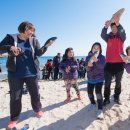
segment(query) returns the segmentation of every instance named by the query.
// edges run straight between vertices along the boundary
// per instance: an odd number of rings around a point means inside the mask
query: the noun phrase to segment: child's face
[[[94,53],[98,51],[100,51],[100,46],[98,45],[94,45],[92,49],[92,53]]]
[[[71,49],[68,53],[68,58],[70,58],[74,57],[74,51],[72,50]]]
[[[128,49],[128,56],[130,56],[130,49]]]

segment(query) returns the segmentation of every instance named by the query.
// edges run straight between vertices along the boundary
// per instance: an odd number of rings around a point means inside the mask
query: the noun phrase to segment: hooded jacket
[[[103,81],[104,79],[104,71],[105,61],[105,57],[100,53],[98,57],[97,56],[98,61],[93,63],[93,66],[91,67],[87,67],[87,75],[88,81],[94,81],[92,82],[99,81]],[[90,59],[92,55],[92,53],[88,53],[90,54],[86,57],[86,61],[84,62],[86,62],[86,66],[87,66]]]
[[[16,73],[15,72],[17,71],[16,66],[17,66],[16,63],[16,56],[12,55],[10,49],[12,46],[17,46],[17,43],[13,37],[15,35],[10,34],[6,34],[8,35],[0,42],[0,52],[3,53],[8,53],[8,56],[6,66],[8,70],[8,71]],[[47,48],[43,46],[43,47],[40,48],[40,45],[37,39],[36,38],[32,38],[28,40],[30,41],[29,42],[32,49],[32,55],[34,63],[36,69],[38,74],[39,74],[39,62],[37,58],[37,56],[40,56],[46,52]],[[19,34],[15,34],[17,38],[17,36]]]

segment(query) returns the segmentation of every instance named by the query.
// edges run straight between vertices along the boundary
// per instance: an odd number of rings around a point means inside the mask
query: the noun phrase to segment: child
[[[47,79],[48,75],[48,71],[47,70],[46,65],[44,65],[42,71],[41,69],[42,73],[42,79],[48,80]]]
[[[63,77],[65,84],[66,88],[67,98],[65,101],[65,103],[67,103],[71,100],[70,91],[71,85],[75,90],[78,98],[80,101],[80,91],[79,91],[77,82],[78,74],[77,69],[78,71],[78,64],[75,58],[74,57],[74,53],[73,48],[68,48],[65,50],[65,54],[63,55],[63,59],[60,64],[59,68],[62,72],[63,73]]]
[[[53,63],[51,59],[49,59],[46,64],[46,68],[48,73],[47,74],[47,79],[50,79],[50,75],[52,79],[52,73],[53,67]]]
[[[128,63],[128,60],[130,60],[130,47],[129,45],[126,49],[126,52],[127,56],[126,56],[123,58],[122,58],[125,63],[124,66],[125,70],[126,68],[127,73],[129,73],[130,75],[130,63]]]
[[[103,119],[103,102],[102,93],[102,89],[104,78],[104,72],[105,58],[102,54],[102,49],[100,43],[97,43],[97,42],[93,44],[91,50],[89,54],[86,58],[87,71],[88,85],[87,87],[88,91],[88,96],[90,100],[91,104],[90,108],[93,109],[96,105],[95,98],[94,100],[94,95],[93,93],[95,87],[96,96],[97,96],[98,109],[97,118],[99,119]],[[95,57],[92,58],[93,62],[90,61],[90,59],[95,52],[99,52],[99,54],[97,58]]]

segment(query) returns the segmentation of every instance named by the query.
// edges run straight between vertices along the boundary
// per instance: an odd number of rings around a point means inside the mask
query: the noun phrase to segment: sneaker
[[[64,102],[65,103],[69,103],[71,99],[69,96]]]
[[[16,125],[18,121],[10,121],[7,126],[7,129],[11,129],[15,128]]]
[[[37,112],[36,111],[36,116],[37,118],[41,118],[42,117],[44,113],[41,111]]]
[[[103,104],[105,106],[109,104],[110,102],[110,100],[108,99],[104,99]]]
[[[96,109],[96,104],[90,104],[90,107],[89,105],[88,111],[94,111],[92,110]]]
[[[103,111],[102,110],[98,110],[97,115],[97,119],[103,120],[104,118]]]
[[[115,98],[114,101],[116,103],[120,105],[121,105],[121,104],[120,100]]]

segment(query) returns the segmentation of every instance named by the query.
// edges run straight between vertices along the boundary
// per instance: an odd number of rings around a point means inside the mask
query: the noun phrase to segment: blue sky
[[[7,33],[12,34],[17,32],[17,28],[19,24],[23,21],[30,21],[35,25],[36,29],[36,34],[39,41],[42,46],[47,39],[53,36],[57,36],[58,38],[54,45],[49,48],[45,55],[50,56],[56,55],[57,52],[61,52],[63,54],[67,47],[73,47],[76,55],[86,56],[91,47],[94,42],[101,42],[103,49],[103,54],[105,54],[106,48],[106,43],[101,39],[100,34],[106,20],[110,19],[113,13],[119,9],[124,8],[126,9],[121,19],[121,23],[125,29],[127,35],[127,39],[125,43],[125,47],[130,44],[130,7],[130,0],[0,0],[0,42],[4,38]]]

